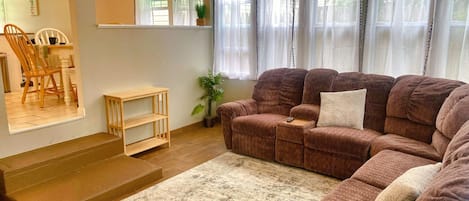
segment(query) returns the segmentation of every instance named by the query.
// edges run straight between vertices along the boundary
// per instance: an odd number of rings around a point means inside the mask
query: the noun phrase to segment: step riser
[[[62,176],[70,173],[79,168],[92,163],[103,160],[122,153],[123,151],[123,144],[122,140],[114,140],[96,147],[92,147],[88,149],[79,151],[56,159],[52,159],[40,166],[26,167],[17,171],[4,173],[3,183],[5,187],[2,193],[7,194],[7,195],[20,190],[27,188],[36,184],[44,182],[53,178]]]
[[[59,177],[54,179],[8,195],[11,199],[21,201],[48,201],[57,200],[78,201],[101,200],[106,201],[111,200],[115,200],[123,195],[128,195],[135,192],[153,183],[162,177],[162,168],[155,166],[148,162],[126,156],[123,154],[81,168],[70,174]]]
[[[149,185],[162,178],[162,170],[161,168],[156,170],[151,173],[134,180],[134,181],[121,185],[120,187],[103,192],[101,194],[89,199],[86,200],[89,201],[105,201],[114,200],[123,196],[127,196],[131,194],[132,193],[136,193],[138,189],[139,190],[142,190],[143,187],[149,187]]]

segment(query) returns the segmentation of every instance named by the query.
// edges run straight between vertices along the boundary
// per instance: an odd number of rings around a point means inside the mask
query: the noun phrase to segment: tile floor
[[[77,109],[76,102],[72,102],[68,107],[61,96],[60,100],[56,95],[46,95],[44,107],[40,109],[38,95],[35,93],[29,93],[24,104],[21,103],[22,92],[11,92],[9,93],[5,93],[5,100],[10,131],[26,129],[32,127],[36,127],[72,118],[78,117],[79,113]]]

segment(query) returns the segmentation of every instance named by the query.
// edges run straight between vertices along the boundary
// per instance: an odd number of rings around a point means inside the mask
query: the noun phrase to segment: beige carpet
[[[196,167],[156,185],[142,191],[124,200],[127,201],[144,201],[163,200],[167,201],[172,200],[176,201],[183,200],[257,200],[261,201],[268,200],[277,200],[281,201],[290,200],[294,201],[303,200],[319,200],[341,181],[301,169],[286,166],[275,163],[263,161],[249,157],[227,152],[215,158]]]

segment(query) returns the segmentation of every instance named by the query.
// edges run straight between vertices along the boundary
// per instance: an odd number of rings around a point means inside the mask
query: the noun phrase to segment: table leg
[[[61,61],[61,67],[63,79],[62,81],[63,83],[64,95],[64,99],[65,103],[68,107],[69,104],[70,106],[71,98],[70,94],[71,88],[69,80],[70,78],[69,71],[69,62],[68,58],[62,58]]]

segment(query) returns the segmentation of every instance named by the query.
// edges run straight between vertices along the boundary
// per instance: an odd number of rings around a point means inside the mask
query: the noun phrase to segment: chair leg
[[[53,75],[54,74],[50,75],[49,74],[50,78],[49,79],[51,80],[53,85],[53,89],[57,94],[58,99],[60,99],[60,94],[58,89],[57,84]]]
[[[40,95],[39,92],[39,87],[41,86],[38,86],[43,84],[44,83],[39,83],[39,79],[36,77],[35,76],[33,85],[35,89],[35,92],[39,95]]]
[[[29,90],[29,84],[31,79],[30,77],[26,77],[26,79],[25,83],[26,83],[23,90],[22,101],[22,103],[23,105],[26,99],[27,94]]]
[[[73,88],[72,82],[70,78],[69,77],[68,83],[70,87],[70,90],[69,88],[72,100],[76,100],[77,96],[76,98],[75,90]]]
[[[44,102],[45,90],[45,86],[42,84],[40,86],[40,107],[43,108],[44,106]],[[42,76],[40,77],[41,83],[45,83],[44,82],[44,76]]]

